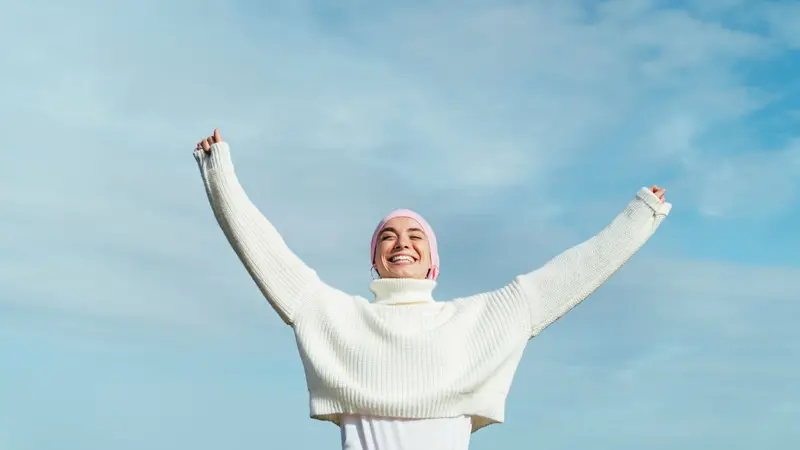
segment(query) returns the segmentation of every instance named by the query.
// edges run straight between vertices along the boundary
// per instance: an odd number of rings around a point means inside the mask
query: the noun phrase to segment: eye
[[[423,236],[417,235],[412,235],[411,238],[412,239],[420,240],[423,239]]]

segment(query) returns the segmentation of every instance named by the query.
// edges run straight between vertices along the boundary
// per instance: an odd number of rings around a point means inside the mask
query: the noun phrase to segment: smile
[[[387,260],[391,263],[414,263],[416,260],[412,257],[408,255],[398,255],[391,257]]]

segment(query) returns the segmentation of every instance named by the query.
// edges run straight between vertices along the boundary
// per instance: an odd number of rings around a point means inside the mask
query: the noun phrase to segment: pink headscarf
[[[375,254],[378,236],[388,221],[397,217],[407,217],[417,221],[420,225],[428,238],[430,250],[431,264],[430,271],[427,278],[435,281],[439,274],[439,257],[436,237],[431,227],[428,223],[422,216],[415,212],[407,209],[398,209],[391,212],[380,221],[373,234],[371,244],[371,256],[372,264],[375,265]]]

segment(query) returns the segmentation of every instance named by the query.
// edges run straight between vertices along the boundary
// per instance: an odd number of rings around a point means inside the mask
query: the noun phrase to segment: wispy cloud
[[[17,20],[3,31],[5,39],[16,35],[21,45],[5,50],[4,60],[18,68],[12,99],[1,114],[19,124],[8,134],[12,167],[3,199],[15,209],[8,252],[19,255],[4,277],[22,292],[44,273],[62,273],[66,280],[60,295],[35,295],[45,303],[66,295],[64,305],[108,311],[116,301],[128,303],[120,312],[149,308],[140,278],[172,300],[212,254],[224,260],[230,256],[212,223],[189,152],[195,141],[218,125],[233,143],[241,178],[256,201],[285,232],[298,252],[339,275],[328,254],[335,253],[341,270],[360,273],[365,234],[386,208],[403,203],[414,205],[443,222],[464,213],[488,212],[487,203],[500,203],[493,215],[515,207],[502,199],[526,196],[520,217],[566,219],[569,214],[599,200],[610,206],[644,180],[674,179],[676,202],[711,216],[774,214],[795,205],[796,153],[792,145],[764,152],[757,127],[733,128],[782,94],[766,84],[753,84],[738,67],[777,59],[786,43],[780,35],[764,35],[701,17],[689,10],[656,6],[648,2],[611,1],[589,9],[572,2],[546,2],[536,5],[475,3],[456,9],[444,4],[422,8],[387,7],[364,9],[342,6],[326,13],[311,4],[271,7],[221,2],[196,10],[148,3],[96,10],[92,15],[51,5],[51,16],[31,5],[14,6]],[[93,290],[122,285],[132,283],[130,300],[99,301]],[[66,20],[75,30],[56,36],[46,31]],[[26,245],[35,239],[59,250],[54,255]],[[323,217],[335,239],[312,232]],[[593,180],[592,197],[583,195],[582,178]],[[213,10],[213,31],[198,32],[199,25],[209,21]],[[150,24],[145,34],[129,22]],[[613,174],[614,182],[603,187],[604,173]],[[104,260],[118,254],[116,268]],[[731,155],[728,144],[741,142]]]
[[[766,7],[766,17],[772,33],[780,39],[784,41],[789,45],[796,49],[800,49],[800,32],[795,24],[800,18],[800,5],[796,2],[788,1],[786,2],[771,2]]]
[[[762,217],[791,211],[797,200],[797,190],[800,185],[800,140],[795,139],[783,148],[775,149],[764,149],[737,155],[723,156],[699,162],[691,167],[687,174],[689,186],[697,193],[697,205],[701,213],[714,216]]]

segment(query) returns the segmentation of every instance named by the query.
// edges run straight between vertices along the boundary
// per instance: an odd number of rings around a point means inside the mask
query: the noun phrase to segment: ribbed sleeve
[[[278,232],[249,199],[239,182],[232,163],[228,143],[213,144],[210,151],[196,150],[194,156],[199,166],[214,216],[232,247],[263,294],[285,323],[292,325],[299,307],[311,297],[321,296],[328,287],[323,284],[315,272],[304,264],[287,246]]]
[[[629,260],[650,238],[670,211],[671,207],[670,203],[662,203],[652,192],[642,187],[635,197],[619,215],[601,232],[588,240],[563,252],[535,271],[519,276],[517,281],[524,292],[530,308],[533,336],[540,332],[590,295]]]

